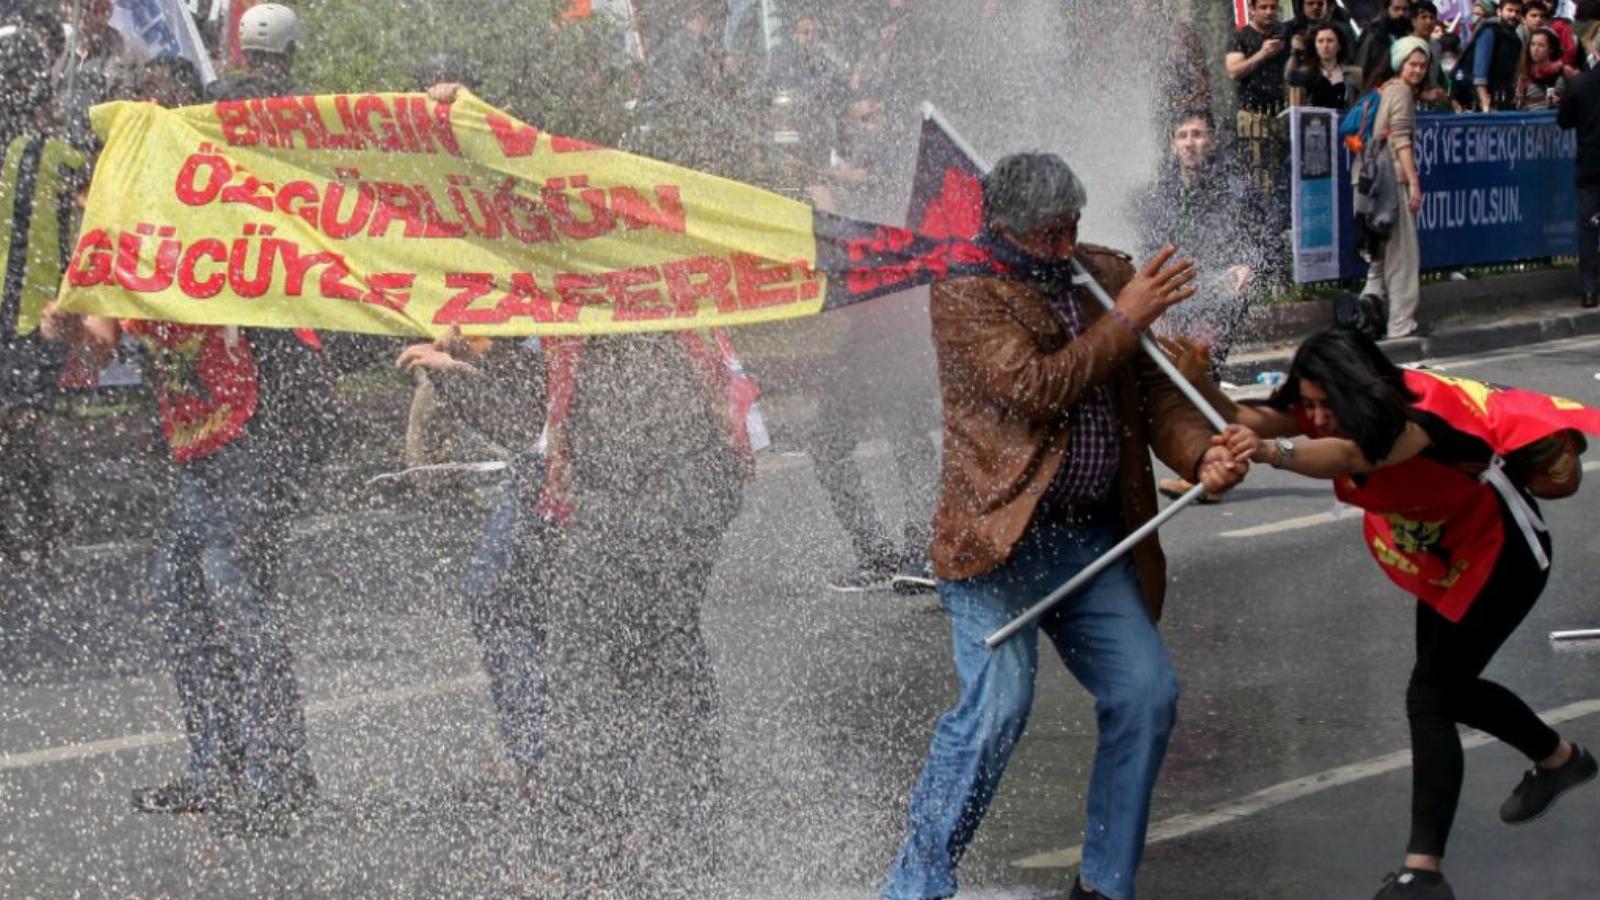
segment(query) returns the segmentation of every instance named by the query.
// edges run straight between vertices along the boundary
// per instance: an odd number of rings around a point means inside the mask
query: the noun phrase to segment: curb
[[[1382,341],[1381,346],[1395,363],[1414,363],[1425,359],[1470,354],[1530,345],[1569,338],[1600,334],[1600,310],[1570,310],[1533,318],[1525,318],[1443,328],[1424,338],[1405,338]],[[1295,349],[1292,344],[1243,355],[1223,367],[1225,379],[1238,384],[1252,383],[1262,372],[1287,371]]]

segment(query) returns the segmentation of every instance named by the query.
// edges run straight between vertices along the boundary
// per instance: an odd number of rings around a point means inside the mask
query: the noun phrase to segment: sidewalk
[[[1460,281],[1443,281],[1423,286],[1418,320],[1433,331],[1424,338],[1406,338],[1383,342],[1384,350],[1398,363],[1414,362],[1425,358],[1500,350],[1577,336],[1600,334],[1600,311],[1580,308],[1576,269],[1562,268]],[[1259,336],[1259,343],[1245,345],[1225,366],[1225,379],[1238,384],[1249,384],[1262,372],[1287,370],[1298,340],[1332,323],[1332,299],[1274,306],[1252,324],[1252,334]]]

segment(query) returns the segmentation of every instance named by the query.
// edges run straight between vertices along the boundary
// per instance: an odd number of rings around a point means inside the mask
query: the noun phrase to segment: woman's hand
[[[1207,495],[1214,497],[1224,494],[1242,482],[1249,469],[1249,463],[1247,459],[1235,457],[1225,445],[1215,444],[1203,454],[1198,474],[1200,482],[1205,488]]]
[[[1418,214],[1422,205],[1423,197],[1420,179],[1413,177],[1408,183],[1409,195],[1407,201],[1407,206],[1410,213],[1414,216]]]
[[[1235,460],[1255,460],[1262,461],[1259,456],[1263,451],[1264,444],[1256,433],[1246,426],[1238,424],[1231,424],[1220,434],[1214,435],[1211,440],[1213,445],[1225,447]]]
[[[1211,375],[1210,344],[1185,336],[1156,338],[1159,346],[1171,359],[1181,375],[1190,382],[1196,384],[1209,380]]]

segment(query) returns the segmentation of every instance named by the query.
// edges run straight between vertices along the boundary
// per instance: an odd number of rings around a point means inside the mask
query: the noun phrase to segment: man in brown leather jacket
[[[1165,587],[1165,561],[1153,536],[1039,621],[991,652],[984,638],[1075,574],[1155,513],[1155,496],[1149,454],[1219,493],[1235,486],[1247,467],[1212,441],[1207,421],[1139,350],[1139,337],[1164,311],[1193,295],[1194,265],[1167,248],[1137,273],[1122,254],[1076,241],[1085,190],[1065,162],[1051,154],[1023,154],[1002,159],[984,184],[985,243],[1010,271],[1006,278],[959,278],[933,287],[931,309],[943,402],[944,460],[932,550],[941,601],[951,617],[960,699],[939,721],[909,812],[909,834],[881,892],[889,900],[950,897],[956,892],[954,869],[984,815],[1031,709],[1039,630],[1051,639],[1063,661],[1095,698],[1100,735],[1091,780],[1081,876],[1072,897],[1129,900],[1143,846],[1152,791],[1174,721],[1177,681],[1156,627]],[[1075,258],[1117,299],[1107,314],[1071,278]]]

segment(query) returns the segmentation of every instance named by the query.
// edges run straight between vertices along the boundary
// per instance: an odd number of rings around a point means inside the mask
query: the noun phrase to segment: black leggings
[[[1548,580],[1549,570],[1541,571],[1516,524],[1504,519],[1505,545],[1487,583],[1460,622],[1453,623],[1425,604],[1418,603],[1416,631],[1417,659],[1407,691],[1407,709],[1414,755],[1412,821],[1408,853],[1442,856],[1456,811],[1463,779],[1464,759],[1457,723],[1485,731],[1537,762],[1556,752],[1561,740],[1520,698],[1502,686],[1479,677],[1500,647],[1529,612]],[[1550,547],[1548,536],[1540,536],[1548,554]]]

